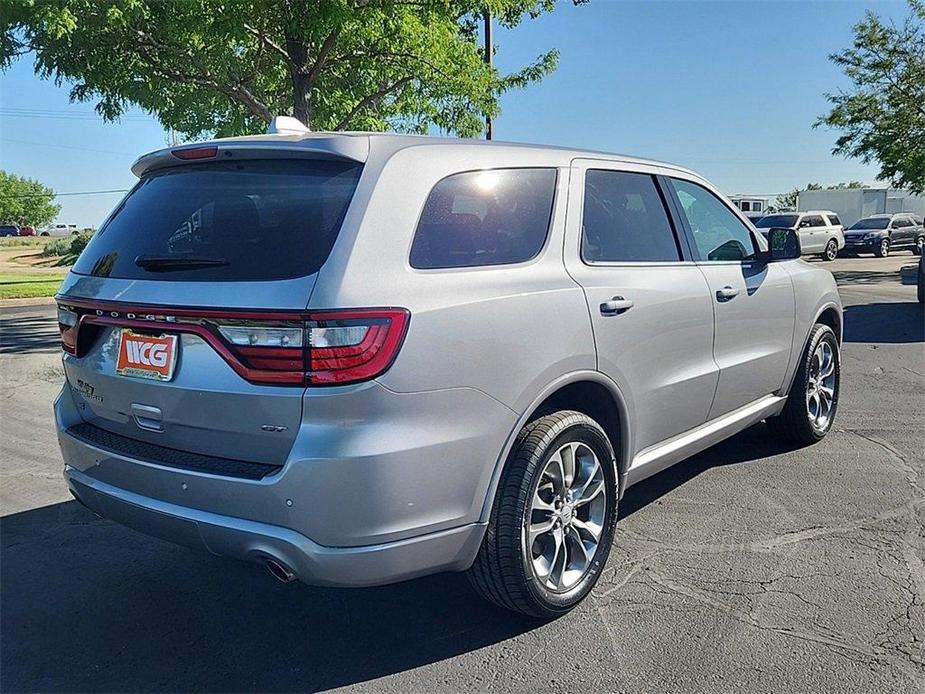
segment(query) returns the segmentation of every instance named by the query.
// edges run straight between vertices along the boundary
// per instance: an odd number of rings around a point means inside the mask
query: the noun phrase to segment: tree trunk
[[[305,71],[308,54],[307,46],[301,41],[287,36],[286,43],[286,49],[290,57],[289,71],[292,84],[293,105],[292,110],[292,115],[307,127],[311,129],[310,82]]]

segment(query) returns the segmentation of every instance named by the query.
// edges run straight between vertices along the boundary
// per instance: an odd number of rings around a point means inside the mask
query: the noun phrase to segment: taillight
[[[307,313],[232,311],[209,309],[176,309],[117,305],[112,303],[75,300],[57,310],[63,350],[78,356],[92,345],[95,331],[105,326],[130,327],[135,331],[170,332],[195,334],[210,345],[240,376],[253,383],[281,385],[341,385],[368,380],[379,376],[390,367],[398,353],[407,331],[410,315],[406,309],[358,309],[311,312]],[[78,331],[82,336],[78,350]]]
[[[68,352],[74,354],[76,353],[77,339],[78,314],[66,308],[59,306],[57,310],[58,324],[63,349]]]
[[[409,314],[404,309],[337,311],[312,314],[308,329],[308,351],[309,357],[308,382],[317,385],[350,383],[374,378],[387,370],[394,360],[404,338],[409,320]]]

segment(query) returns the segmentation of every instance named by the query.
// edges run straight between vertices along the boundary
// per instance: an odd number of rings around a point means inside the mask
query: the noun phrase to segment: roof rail
[[[310,131],[302,122],[295,118],[290,116],[274,116],[267,128],[267,134],[298,134],[309,133]]]

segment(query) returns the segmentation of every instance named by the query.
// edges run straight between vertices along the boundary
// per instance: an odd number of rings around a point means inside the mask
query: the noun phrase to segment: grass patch
[[[63,271],[59,273],[37,273],[21,272],[11,273],[5,272],[0,274],[0,299],[50,297],[56,293],[67,272]]]
[[[47,237],[35,236],[33,237],[0,237],[0,249],[5,248],[27,247],[28,248],[42,248],[57,239],[54,237]]]

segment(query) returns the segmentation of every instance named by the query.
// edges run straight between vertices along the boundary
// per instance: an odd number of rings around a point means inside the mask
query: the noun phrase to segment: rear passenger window
[[[680,252],[661,196],[651,175],[605,170],[587,170],[585,178],[584,205],[582,224],[582,258],[587,262],[671,262],[680,260]]]
[[[841,225],[840,219],[837,215],[833,214],[829,214],[827,215],[830,225],[837,226]]]
[[[544,245],[550,224],[557,174],[554,168],[538,169],[499,169],[468,172],[452,175],[438,182],[428,197],[412,243],[410,263],[413,268],[428,269],[499,265],[524,262],[536,256]]]

